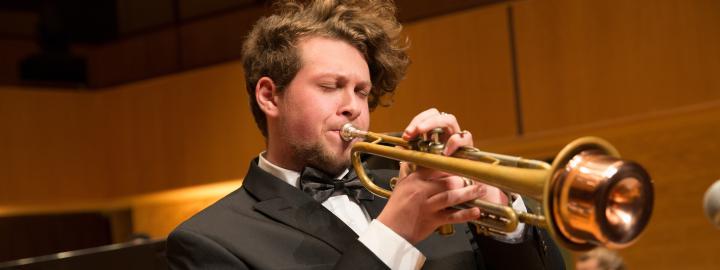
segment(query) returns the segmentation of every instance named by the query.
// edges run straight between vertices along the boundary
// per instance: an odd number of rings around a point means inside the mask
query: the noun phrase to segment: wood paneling
[[[720,66],[720,2],[712,0],[684,1],[669,0],[659,1],[591,1],[557,0],[528,0],[513,3],[515,14],[519,81],[525,130],[532,132],[581,124],[651,111],[658,111],[720,98],[720,78],[717,74]]]
[[[113,122],[115,132],[109,135],[109,152],[114,154],[116,162],[108,175],[117,186],[116,194],[133,194],[170,188],[240,178],[244,175],[250,160],[264,149],[264,141],[251,116],[240,63],[225,64],[125,86],[106,92],[107,110],[107,121]]]
[[[0,177],[3,187],[0,191],[0,203],[7,204],[70,201],[82,201],[148,192],[171,188],[240,178],[245,172],[250,160],[264,148],[264,141],[249,112],[240,63],[230,63],[121,86],[101,92],[83,92],[34,89],[5,88],[0,91],[0,127],[4,131],[0,136]]]
[[[100,115],[96,114],[101,104],[96,94],[79,92],[65,92],[49,89],[44,90],[36,89],[3,88],[0,94],[0,149],[0,204],[25,203],[37,200],[52,201],[76,198],[82,199],[101,198],[109,195],[110,189],[105,177],[110,164],[104,151],[105,141],[101,135],[105,127],[101,121]]]
[[[372,129],[376,131],[402,131],[417,113],[434,106],[442,111],[454,114],[462,124],[461,128],[472,131],[475,138],[489,138],[511,136],[516,132],[510,56],[506,9],[504,5],[496,5],[434,18],[407,24],[405,30],[410,40],[409,54],[412,61],[405,80],[401,83],[394,98],[394,104],[388,108],[379,107],[371,116]]]
[[[521,138],[480,142],[481,149],[537,158],[552,157],[566,144],[576,137],[591,135],[603,137],[613,144],[625,158],[639,162],[647,169],[654,181],[655,204],[650,222],[644,233],[634,245],[620,251],[630,269],[712,269],[720,264],[720,259],[717,255],[717,248],[720,244],[718,232],[703,215],[702,200],[705,190],[720,177],[720,168],[716,164],[720,157],[720,102],[712,102],[659,113],[652,113],[580,127],[539,133]]]

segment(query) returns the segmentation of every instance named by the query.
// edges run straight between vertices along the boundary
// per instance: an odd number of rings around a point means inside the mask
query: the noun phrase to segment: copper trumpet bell
[[[573,250],[587,250],[597,246],[620,248],[630,245],[639,235],[648,223],[652,210],[654,197],[651,179],[647,173],[639,164],[620,159],[617,150],[604,140],[594,137],[583,137],[572,142],[562,149],[551,165],[540,161],[481,151],[470,147],[461,148],[451,157],[438,155],[437,151],[444,146],[433,136],[434,140],[423,140],[406,141],[399,138],[357,129],[347,123],[340,132],[344,140],[359,138],[365,139],[354,144],[352,148],[352,162],[360,180],[368,190],[379,196],[388,197],[393,193],[374,184],[364,171],[360,159],[360,153],[368,153],[443,171],[495,186],[505,191],[518,193],[542,202],[543,214],[516,212],[511,207],[476,201],[467,203],[463,207],[480,207],[482,212],[490,213],[485,220],[473,221],[486,232],[499,234],[513,231],[519,222],[546,228],[559,244]],[[380,145],[381,142],[402,146],[406,149]]]
[[[590,249],[597,245],[613,248],[622,248],[628,246],[637,238],[649,221],[654,201],[652,183],[647,172],[637,163],[620,159],[616,150],[604,140],[586,137],[577,140],[565,147],[558,156],[552,167],[553,175],[547,188],[543,203],[547,214],[553,214],[553,218],[549,220],[550,229],[565,247],[578,250]]]

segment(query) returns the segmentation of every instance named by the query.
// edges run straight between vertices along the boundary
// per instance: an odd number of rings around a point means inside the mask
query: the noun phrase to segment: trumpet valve
[[[454,234],[454,228],[452,224],[446,224],[437,228],[436,231],[439,235],[444,236],[449,236],[453,234]]]

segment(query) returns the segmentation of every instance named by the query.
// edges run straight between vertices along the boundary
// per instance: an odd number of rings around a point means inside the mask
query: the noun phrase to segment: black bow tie
[[[310,167],[306,167],[301,174],[299,181],[299,186],[301,190],[311,196],[318,202],[322,203],[334,194],[339,193],[344,193],[358,201],[359,200],[373,200],[373,195],[363,187],[354,170],[350,170],[346,176],[341,179],[334,179],[321,171]]]

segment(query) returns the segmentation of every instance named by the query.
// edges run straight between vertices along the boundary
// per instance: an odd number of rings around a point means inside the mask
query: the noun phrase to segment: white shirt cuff
[[[520,243],[524,240],[523,235],[525,228],[525,223],[518,223],[518,225],[514,231],[504,236],[493,235],[492,237],[496,240],[507,243]],[[521,196],[514,194],[512,195],[515,199],[512,204],[513,209],[519,212],[527,212],[527,209]]]
[[[378,220],[372,220],[367,229],[360,235],[358,240],[362,243],[392,270],[406,269],[420,269],[425,262],[426,258],[420,251],[407,241]]]

